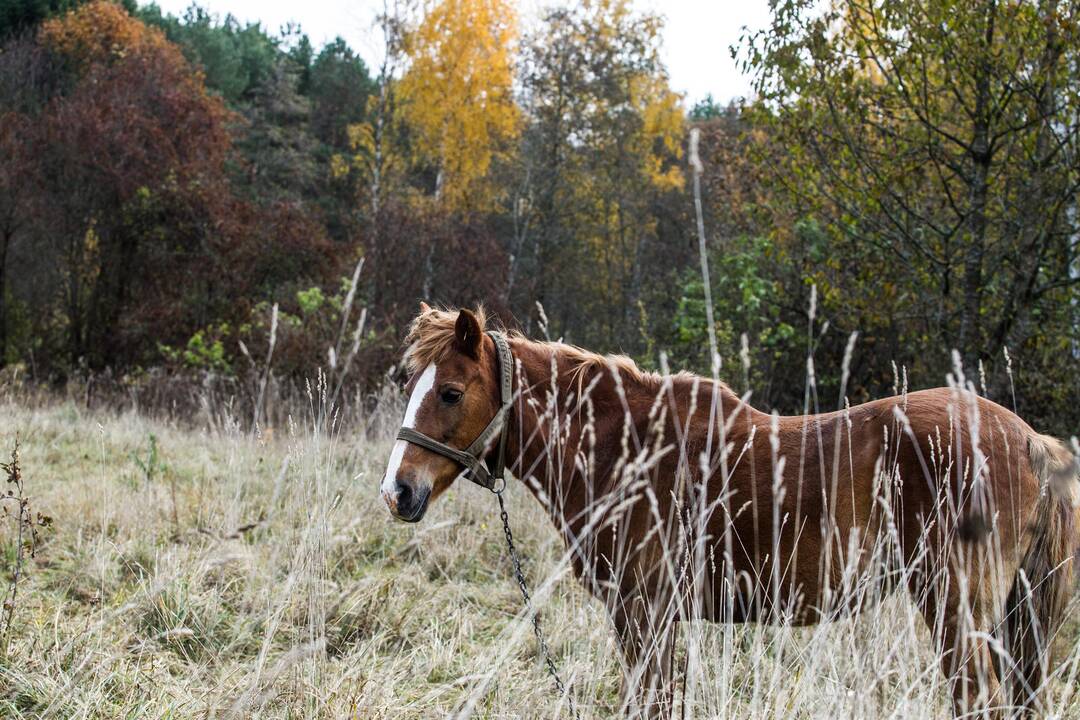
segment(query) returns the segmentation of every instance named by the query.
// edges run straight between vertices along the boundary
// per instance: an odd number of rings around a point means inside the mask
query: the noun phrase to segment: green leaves
[[[306,290],[297,291],[296,296],[297,301],[303,314],[308,315],[316,313],[322,306],[326,299],[322,291],[317,285]]]
[[[860,330],[868,365],[885,368],[895,356],[907,357],[915,382],[938,385],[950,369],[949,349],[960,349],[970,377],[982,361],[999,391],[1007,385],[1000,360],[1002,347],[1033,347],[1026,359],[1063,385],[1075,371],[1035,361],[1048,337],[1076,337],[1080,330],[1068,308],[1077,301],[1077,282],[1067,271],[1078,255],[1075,241],[1080,225],[1075,192],[1080,183],[1080,128],[1074,120],[1080,108],[1070,70],[1080,59],[1076,4],[940,0],[845,0],[822,9],[819,3],[789,0],[774,4],[771,27],[748,38],[741,53],[762,97],[750,115],[783,151],[774,155],[764,185],[777,211],[777,235],[806,266],[804,275],[819,288],[823,312],[840,327]],[[804,223],[789,230],[791,218],[812,218],[816,229]]]
[[[227,322],[195,332],[182,349],[175,349],[166,344],[159,344],[158,348],[163,357],[172,362],[182,364],[190,369],[228,372],[232,371],[231,361],[226,352],[224,341],[231,333]]]
[[[711,253],[710,262],[717,341],[722,358],[735,358],[741,353],[741,335],[746,333],[751,350],[765,362],[782,358],[792,350],[796,332],[793,327],[782,319],[781,306],[785,290],[781,284],[769,276],[775,274],[768,259],[772,243],[766,238],[748,236],[734,239],[724,251]],[[680,295],[674,321],[674,338],[672,358],[676,367],[687,367],[706,374],[710,371],[707,353],[707,333],[703,286],[698,273],[688,269],[680,286]]]

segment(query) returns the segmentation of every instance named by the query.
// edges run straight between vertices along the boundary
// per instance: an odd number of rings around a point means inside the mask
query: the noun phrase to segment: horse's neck
[[[564,453],[572,447],[571,454],[580,446],[580,427],[559,428],[570,393],[575,392],[571,387],[573,371],[547,346],[521,342],[515,344],[513,353],[518,363],[514,383],[516,400],[509,419],[508,453],[509,469],[551,513],[554,521],[556,505],[568,514],[577,509],[566,507],[566,491],[575,481],[565,473]]]
[[[610,367],[582,367],[550,346],[530,344],[514,347],[520,370],[514,384],[518,396],[511,415],[508,442],[509,470],[524,483],[548,511],[557,527],[585,518],[591,504],[609,483],[611,473],[627,453],[636,454],[635,441],[645,441],[652,408],[662,384],[654,378],[636,378],[620,372],[620,387],[616,386]],[[709,406],[714,400],[721,403],[722,412],[734,410],[739,400],[726,386],[698,378],[675,377],[663,389],[668,410],[664,428],[666,443],[676,443],[673,421],[689,427],[688,415],[693,410],[694,424],[703,429],[708,422]],[[628,413],[631,427],[624,438]]]

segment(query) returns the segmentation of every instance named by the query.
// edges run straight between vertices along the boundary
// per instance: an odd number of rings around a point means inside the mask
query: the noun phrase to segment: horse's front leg
[[[676,637],[676,627],[674,614],[641,596],[636,595],[632,598],[622,600],[612,612],[613,621],[620,641],[623,658],[622,712],[628,717],[652,720],[666,720],[671,717],[674,698],[673,653]]]

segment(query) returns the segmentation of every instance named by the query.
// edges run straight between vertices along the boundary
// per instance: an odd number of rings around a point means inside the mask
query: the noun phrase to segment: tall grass
[[[21,435],[23,478],[37,508],[55,517],[21,583],[9,656],[0,667],[0,717],[307,718],[566,717],[566,703],[555,695],[538,657],[512,576],[492,496],[462,481],[416,527],[391,522],[376,490],[403,405],[391,390],[368,413],[344,430],[319,398],[330,391],[313,387],[308,412],[258,435],[238,431],[232,422],[197,431],[131,414],[87,414],[75,404],[5,405],[0,413],[0,439]],[[682,623],[676,661],[687,677],[676,698],[688,717],[939,718],[949,713],[947,685],[922,618],[904,593],[892,593],[858,616],[811,627]],[[508,490],[511,517],[552,648],[585,717],[609,717],[618,712],[621,669],[606,611],[571,578],[562,542],[541,508],[517,481]],[[1080,717],[1078,628],[1072,623],[1056,644],[1063,661],[1052,682],[1051,709],[1056,717]],[[144,454],[154,436],[159,470],[148,474],[135,459]],[[873,581],[853,575],[847,592],[880,593]]]

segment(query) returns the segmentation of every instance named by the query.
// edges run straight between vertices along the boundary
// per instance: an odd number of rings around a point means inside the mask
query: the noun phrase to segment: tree
[[[397,74],[404,61],[404,46],[409,24],[408,17],[413,7],[412,0],[384,0],[383,12],[378,15],[376,22],[382,37],[384,50],[374,82],[376,90],[368,96],[363,120],[346,126],[349,153],[335,153],[331,158],[331,174],[336,178],[357,178],[358,194],[366,200],[368,225],[373,229],[373,240],[377,245],[383,199],[391,188],[396,188],[404,175],[407,150],[404,142],[398,91]]]
[[[32,29],[48,18],[61,15],[83,4],[87,0],[0,0],[0,42]],[[135,8],[134,0],[123,0],[123,7],[129,12],[133,12]]]
[[[324,47],[315,58],[310,69],[310,78],[306,93],[312,100],[312,125],[315,136],[336,151],[347,150],[349,146],[348,127],[364,120],[369,99],[377,89],[363,60],[339,37]]]
[[[8,304],[9,292],[7,280],[9,259],[17,241],[21,241],[29,224],[40,210],[35,192],[38,181],[35,164],[29,150],[32,127],[27,117],[23,114],[15,112],[0,113],[0,155],[6,159],[0,166],[0,363],[6,362],[8,351]]]
[[[364,64],[340,38],[317,52],[298,26],[289,25],[276,35],[270,35],[257,23],[240,24],[231,14],[222,19],[193,4],[181,17],[165,15],[152,4],[139,12],[147,24],[161,28],[169,39],[179,45],[192,65],[202,69],[208,89],[218,92],[245,121],[231,127],[238,162],[234,163],[234,180],[244,185],[249,196],[263,202],[298,202],[316,204],[334,238],[344,241],[354,233],[353,211],[354,195],[349,183],[326,177],[325,166],[331,156],[348,148],[347,125],[362,120],[371,82]]]
[[[300,87],[305,69],[287,54],[278,54],[265,76],[239,109],[247,123],[235,133],[236,147],[243,157],[242,176],[253,198],[276,201],[295,201],[318,198],[322,190],[322,171],[319,161],[320,144],[312,129],[312,102],[310,97],[301,94]]]
[[[42,24],[40,43],[68,66],[76,81],[68,92],[52,97],[41,120],[40,144],[36,149],[49,194],[56,198],[51,224],[61,261],[61,285],[65,298],[68,348],[72,362],[125,355],[125,342],[118,330],[124,308],[137,299],[139,258],[154,235],[143,232],[147,213],[157,209],[163,200],[188,187],[198,193],[199,184],[213,180],[223,166],[229,143],[225,127],[227,115],[220,101],[207,96],[199,79],[190,72],[181,52],[158,32],[147,27],[110,2],[92,2],[65,16]]]
[[[259,23],[242,24],[229,14],[221,22],[206,9],[193,4],[179,17],[164,14],[157,5],[152,3],[138,10],[138,17],[149,26],[161,28],[166,38],[180,47],[189,61],[204,72],[206,87],[219,93],[232,105],[251,100],[272,74],[279,55],[277,42],[264,31]]]
[[[207,92],[200,75],[191,68],[178,47],[110,2],[92,2],[61,18],[44,22],[38,39],[43,50],[56,58],[67,77],[28,119],[35,132],[29,149],[42,184],[37,200],[49,208],[34,228],[39,254],[52,260],[37,271],[36,285],[58,290],[59,297],[47,297],[42,310],[43,328],[58,316],[64,320],[58,329],[72,366],[124,365],[154,359],[158,343],[181,344],[211,321],[242,320],[247,298],[310,275],[318,276],[329,264],[325,234],[300,206],[271,200],[260,207],[237,196],[229,172],[232,147],[228,126],[236,120],[220,98]]]
[[[710,93],[693,105],[688,115],[689,119],[693,121],[704,121],[716,119],[724,116],[727,110],[716,101]]]
[[[523,66],[524,105],[529,122],[525,133],[514,212],[526,209],[517,225],[529,227],[528,244],[523,237],[513,250],[512,282],[523,270],[533,281],[520,289],[526,314],[535,298],[545,305],[558,333],[569,333],[578,342],[593,342],[633,350],[640,346],[639,314],[652,288],[661,288],[679,266],[677,247],[659,238],[680,236],[668,203],[681,194],[683,179],[678,163],[682,150],[684,120],[680,97],[670,90],[659,55],[660,20],[655,15],[635,15],[627,1],[607,0],[583,7],[549,12],[535,34],[526,39]]]
[[[516,16],[512,5],[504,0],[442,0],[429,10],[418,28],[405,36],[404,49],[411,63],[399,86],[405,121],[415,135],[415,148],[422,161],[432,164],[434,173],[433,192],[438,201],[452,209],[488,208],[500,193],[489,181],[492,162],[510,150],[510,141],[517,135],[519,114],[513,98],[513,44],[516,33]]]
[[[1070,75],[1080,55],[1076,5],[1056,2],[844,0],[822,13],[816,3],[792,0],[776,4],[772,26],[749,41],[745,57],[761,96],[756,122],[770,126],[789,153],[777,176],[802,211],[824,220],[833,261],[844,251],[846,262],[822,268],[817,277],[827,307],[846,328],[869,324],[872,330],[901,336],[900,346],[940,349],[920,358],[945,357],[953,346],[962,352],[969,372],[1001,355],[1002,346],[1022,347],[1041,334],[1076,336],[1065,311],[1078,283],[1068,272],[1077,259],[1076,195],[1080,181],[1077,115],[1080,97]],[[925,369],[941,376],[949,364],[947,358]]]

